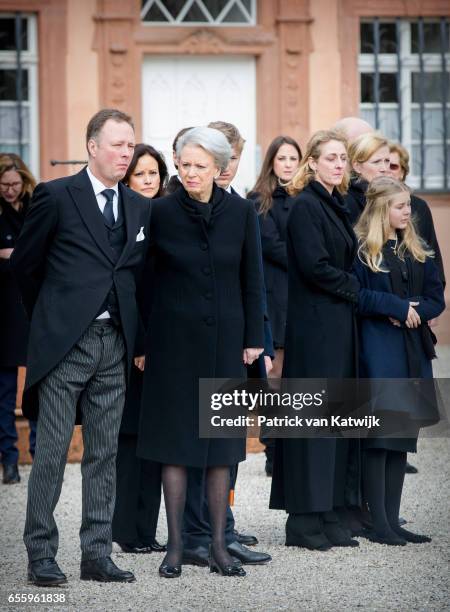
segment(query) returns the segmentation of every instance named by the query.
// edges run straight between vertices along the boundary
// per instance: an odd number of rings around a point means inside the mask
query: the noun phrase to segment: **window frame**
[[[420,138],[413,138],[413,122],[412,115],[414,110],[420,110],[420,102],[412,102],[412,74],[416,72],[420,73],[420,54],[411,52],[411,24],[418,21],[418,18],[401,17],[399,25],[400,43],[400,49],[398,53],[378,53],[378,72],[398,74],[398,61],[400,60],[401,73],[399,89],[402,93],[401,100],[394,102],[379,102],[378,106],[379,110],[397,110],[400,104],[402,129],[401,142],[410,153],[411,161],[410,165],[411,171],[408,177],[408,182],[412,188],[429,193],[437,192],[441,193],[450,183],[449,171],[445,180],[445,167],[444,174],[424,176],[424,181],[421,185],[421,176],[412,173],[415,155],[414,148],[421,145]],[[361,23],[368,23],[373,24],[377,17],[361,17],[359,21],[358,52],[358,77],[361,84],[361,73],[375,74],[375,53],[361,53]],[[427,53],[423,52],[422,56],[425,73],[437,72],[442,74],[442,58],[441,53]],[[359,94],[358,107],[361,115],[365,110],[375,112],[376,102],[361,102],[361,88],[359,88]],[[438,109],[442,111],[442,102],[428,102],[424,101],[424,114],[429,110]],[[424,135],[424,147],[439,145],[443,148],[443,140],[428,138]],[[381,27],[383,23],[396,23],[396,18],[377,18]],[[450,150],[450,130],[447,130],[447,139],[446,144],[448,152],[447,165],[449,164]],[[426,17],[424,23],[439,22],[439,17]],[[446,68],[450,69],[450,53],[448,50],[445,54]],[[450,100],[447,98],[446,107],[450,114]],[[450,94],[450,83],[448,92]]]
[[[252,27],[257,25],[257,0],[251,0],[250,14],[240,0],[228,0],[230,4],[237,1],[240,5],[240,9],[250,18],[245,22],[228,22],[218,21],[210,15],[211,19],[205,14],[207,21],[200,21],[196,22],[192,21],[183,21],[183,18],[190,9],[195,0],[185,0],[185,4],[175,19],[168,10],[160,6],[164,0],[146,0],[145,4],[141,4],[140,16],[141,24],[147,27],[165,27],[169,26],[186,27],[198,26],[219,28],[222,27]],[[159,9],[166,14],[167,21],[145,21],[144,16],[156,2]],[[222,14],[227,12],[227,5],[221,12],[218,17]]]
[[[29,109],[29,131],[28,138],[22,140],[23,146],[28,146],[29,156],[27,164],[35,177],[39,177],[39,94],[38,90],[39,82],[38,67],[39,63],[38,56],[38,40],[37,15],[32,13],[25,12],[20,15],[27,23],[28,49],[21,51],[21,59],[22,69],[28,71],[28,100],[22,100],[22,106]],[[10,69],[17,70],[17,56],[15,50],[4,51],[0,50],[0,69],[5,70]],[[0,100],[0,108],[15,108],[18,101]],[[5,145],[18,146],[18,139],[1,139],[0,144]],[[15,18],[15,14],[7,12],[0,14],[1,18]]]

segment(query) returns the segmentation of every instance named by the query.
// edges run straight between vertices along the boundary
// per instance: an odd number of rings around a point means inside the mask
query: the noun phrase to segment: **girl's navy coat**
[[[390,272],[374,272],[360,261],[355,264],[355,272],[361,284],[358,307],[360,318],[360,377],[371,379],[370,386],[371,409],[380,416],[387,429],[382,430],[387,434],[403,432],[399,437],[371,437],[363,442],[363,448],[381,448],[405,452],[415,452],[418,433],[421,426],[434,424],[439,418],[434,387],[424,380],[421,384],[420,379],[432,379],[431,357],[435,354],[427,321],[439,315],[445,308],[443,288],[438,269],[429,257],[423,264],[407,256],[403,264],[387,245],[384,250],[384,268]],[[412,330],[404,326],[410,302],[420,302],[415,308],[423,321],[419,327]],[[394,326],[388,317],[396,318],[403,327]],[[403,379],[415,378],[413,385]],[[385,379],[396,379],[391,385]]]
[[[433,260],[428,257],[424,264],[412,262],[413,268],[423,265],[423,287],[420,295],[407,295],[406,289],[403,298],[393,293],[390,273],[373,272],[357,258],[354,271],[361,285],[358,304],[360,337],[360,376],[364,378],[409,378],[407,357],[403,330],[390,322],[389,317],[395,318],[403,324],[406,320],[410,302],[420,302],[415,308],[424,324],[428,321],[440,315],[445,308],[443,289],[438,270]],[[420,354],[421,370],[421,377],[425,378],[432,377],[431,361],[422,350]],[[410,332],[420,334],[419,329]],[[415,345],[421,347],[420,342]]]

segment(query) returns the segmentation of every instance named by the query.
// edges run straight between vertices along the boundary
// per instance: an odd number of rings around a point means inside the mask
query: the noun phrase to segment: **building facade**
[[[179,128],[220,119],[236,123],[247,141],[237,185],[243,193],[251,187],[268,143],[279,133],[295,137],[303,147],[312,131],[332,126],[340,117],[360,114],[389,137],[400,140],[412,154],[410,185],[430,202],[447,271],[450,275],[450,158],[449,37],[450,5],[448,0],[235,0],[0,0],[0,150],[14,150],[23,155],[39,179],[46,180],[76,171],[85,157],[84,130],[89,117],[101,107],[117,107],[130,113],[135,119],[138,139],[153,144],[170,158],[170,143]],[[443,314],[437,331],[441,342],[450,342],[450,315]]]

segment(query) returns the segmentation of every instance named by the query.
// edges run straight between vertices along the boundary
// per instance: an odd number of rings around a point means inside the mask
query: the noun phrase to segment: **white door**
[[[255,180],[256,110],[255,81],[255,61],[254,57],[230,56],[201,56],[189,57],[173,56],[145,56],[143,64],[142,94],[143,106],[143,141],[163,152],[172,175],[175,171],[172,162],[171,146],[176,133],[184,127],[205,125],[211,121],[225,121],[235,124],[246,141],[239,170],[233,185],[243,196],[253,185]]]

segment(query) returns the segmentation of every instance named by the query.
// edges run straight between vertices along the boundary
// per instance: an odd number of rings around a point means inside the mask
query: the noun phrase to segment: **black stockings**
[[[164,560],[170,565],[176,565],[181,563],[183,551],[182,531],[183,515],[186,501],[187,471],[184,466],[166,465],[162,465],[162,480],[166,511],[168,531],[167,553]]]
[[[182,531],[183,517],[186,499],[187,471],[185,466],[163,465],[162,470],[162,480],[166,510],[168,531],[167,553],[164,561],[170,565],[176,565],[182,563],[183,549]],[[222,566],[232,564],[232,560],[226,549],[225,537],[226,513],[228,501],[230,481],[230,469],[228,465],[218,467],[211,467],[206,469],[206,490],[212,534],[212,550],[216,561]]]
[[[363,452],[363,469],[364,491],[371,513],[374,529],[379,535],[387,535],[398,529],[398,522],[406,463],[406,452],[392,451],[381,449],[368,449]]]
[[[227,551],[225,540],[226,514],[230,485],[230,470],[229,466],[209,467],[206,472],[206,490],[211,527],[212,537],[212,552],[217,563],[223,567],[233,563],[232,559]]]

